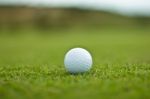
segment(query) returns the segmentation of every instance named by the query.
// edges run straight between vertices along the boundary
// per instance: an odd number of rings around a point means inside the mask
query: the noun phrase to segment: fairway
[[[11,36],[5,35],[0,36],[0,99],[50,99],[54,98],[59,99],[78,99],[76,98],[86,99],[146,99],[150,98],[150,36],[150,29],[142,29],[134,27],[132,28],[121,28],[99,29],[75,28],[71,28],[67,30],[58,30],[54,31],[49,34],[42,35],[37,33],[38,32],[30,30],[22,31],[17,32],[24,32],[27,34],[15,35]],[[93,65],[92,69],[88,72],[81,74],[74,75],[67,73],[64,67],[64,56],[68,50],[75,47],[82,47],[88,50],[91,54],[93,58]]]

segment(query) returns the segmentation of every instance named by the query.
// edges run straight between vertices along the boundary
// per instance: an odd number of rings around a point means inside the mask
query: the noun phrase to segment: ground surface
[[[107,98],[116,99],[146,99],[150,98],[150,38],[149,34],[150,30],[134,28],[129,28],[127,29],[99,29],[86,30],[74,29],[60,31],[56,31],[50,35],[38,35],[38,36],[33,33],[30,35],[29,30],[27,35],[11,36],[1,36],[0,39],[0,99],[30,99],[32,98],[37,99],[43,99],[45,98],[50,99],[54,98],[63,99],[75,99],[79,98],[84,99],[91,99],[89,98],[98,99],[103,99]],[[64,68],[63,62],[65,53],[72,47],[82,47],[88,49],[91,53],[93,57],[94,62],[93,67],[89,72],[82,74],[76,75],[72,75],[67,73]]]

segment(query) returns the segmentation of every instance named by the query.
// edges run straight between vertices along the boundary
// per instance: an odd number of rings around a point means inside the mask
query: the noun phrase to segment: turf
[[[68,30],[56,31],[49,35],[38,35],[32,31],[28,31],[27,30],[28,34],[13,36],[1,36],[0,39],[0,98],[3,99],[49,99],[53,98],[64,99],[78,99],[76,98],[89,99],[91,98],[96,99],[149,99],[150,97],[150,38],[149,29],[145,29],[131,28],[126,29],[122,28],[123,29],[81,29],[72,29]],[[63,62],[65,53],[72,47],[82,47],[88,49],[91,53],[94,61],[93,68],[89,72],[82,74],[74,75],[67,73],[64,67]]]

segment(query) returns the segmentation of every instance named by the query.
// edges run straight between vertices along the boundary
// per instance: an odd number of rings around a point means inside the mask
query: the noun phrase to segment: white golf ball
[[[89,52],[86,50],[82,48],[74,48],[70,50],[66,53],[64,61],[65,67],[68,72],[73,73],[82,73],[87,71],[90,70],[91,66],[92,68],[92,58]]]

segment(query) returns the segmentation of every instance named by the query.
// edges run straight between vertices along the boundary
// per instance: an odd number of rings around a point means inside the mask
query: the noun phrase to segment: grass
[[[49,35],[38,35],[31,31],[26,31],[29,33],[25,35],[9,36],[1,36],[0,39],[0,98],[3,99],[52,99],[50,98],[73,99],[79,98],[88,99],[92,98],[99,99],[149,99],[150,97],[150,44],[150,30],[146,29],[129,28],[127,29],[123,28],[121,29],[91,29],[87,29],[83,30],[79,29],[73,29],[60,31],[56,31]],[[72,47],[82,47],[88,49],[91,53],[93,57],[94,62],[93,67],[89,72],[82,74],[74,75],[68,74],[64,68],[63,62],[65,53]]]

